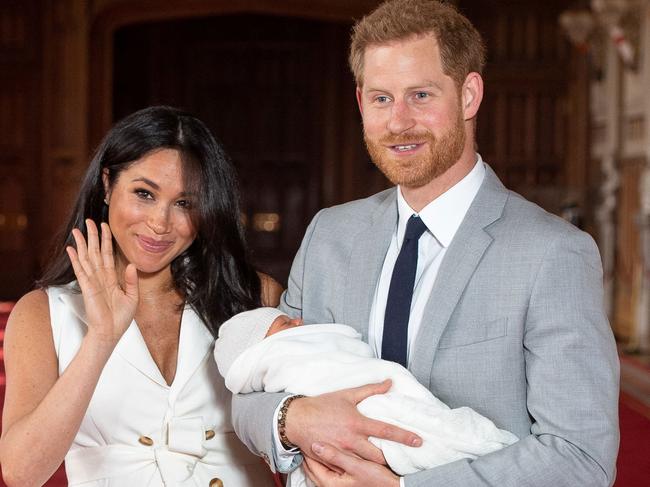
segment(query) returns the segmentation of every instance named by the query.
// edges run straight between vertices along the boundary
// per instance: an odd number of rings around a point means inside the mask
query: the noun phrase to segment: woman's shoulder
[[[36,289],[29,292],[19,299],[10,313],[5,330],[5,343],[11,343],[14,338],[23,337],[28,337],[41,334],[50,329],[50,319],[49,300],[46,291],[42,289]]]
[[[7,328],[12,328],[18,326],[24,331],[33,328],[38,329],[51,327],[51,315],[54,310],[51,309],[52,302],[57,300],[58,296],[62,295],[75,294],[76,285],[76,281],[62,286],[53,286],[35,289],[22,296],[16,303],[8,319]]]
[[[49,316],[49,300],[48,295],[45,289],[34,289],[23,296],[18,300],[13,308],[9,318],[10,320],[19,316],[27,316],[34,315],[42,317],[43,313]]]

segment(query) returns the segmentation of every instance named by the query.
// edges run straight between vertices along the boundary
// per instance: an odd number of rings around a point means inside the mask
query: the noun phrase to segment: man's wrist
[[[280,441],[284,449],[288,451],[292,450],[297,448],[297,446],[291,442],[287,436],[286,431],[286,421],[289,408],[291,404],[294,400],[299,399],[305,397],[304,395],[294,395],[286,399],[282,405],[279,411],[277,425],[277,430]]]

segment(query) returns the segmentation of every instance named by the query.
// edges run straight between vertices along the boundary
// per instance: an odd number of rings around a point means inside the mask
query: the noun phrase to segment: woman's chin
[[[136,269],[140,275],[150,275],[157,274],[163,271],[169,271],[170,264],[167,260],[163,261],[158,260],[154,262],[148,260],[140,259],[136,259],[130,262],[136,267]]]

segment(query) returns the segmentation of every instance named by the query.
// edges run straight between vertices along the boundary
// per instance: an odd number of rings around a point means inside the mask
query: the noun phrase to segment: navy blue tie
[[[418,252],[418,240],[427,228],[418,216],[412,215],[408,221],[403,242],[392,273],[386,307],[383,332],[381,358],[396,362],[406,367],[407,360],[408,325],[417,266]]]

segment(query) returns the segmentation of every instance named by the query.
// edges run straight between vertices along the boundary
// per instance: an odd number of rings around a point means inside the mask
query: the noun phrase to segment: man
[[[234,397],[233,418],[238,435],[254,451],[269,459],[272,468],[285,469],[292,461],[290,446],[297,446],[305,458],[305,468],[318,486],[604,486],[613,484],[617,447],[618,362],[613,337],[603,310],[601,266],[597,248],[589,236],[506,189],[475,151],[475,121],[483,94],[482,70],[485,56],[479,33],[452,6],[428,0],[393,0],[384,3],[355,26],[350,57],[368,150],[374,162],[397,187],[365,199],[321,211],[312,221],[293,266],[281,308],[290,315],[302,317],[306,323],[345,322],[355,326],[382,357],[405,363],[417,379],[451,407],[469,406],[520,438],[514,445],[474,460],[461,460],[400,478],[384,466],[367,437],[376,436],[418,446],[419,439],[397,428],[360,418],[353,406],[369,395],[386,392],[389,383],[307,398],[265,394]]]

